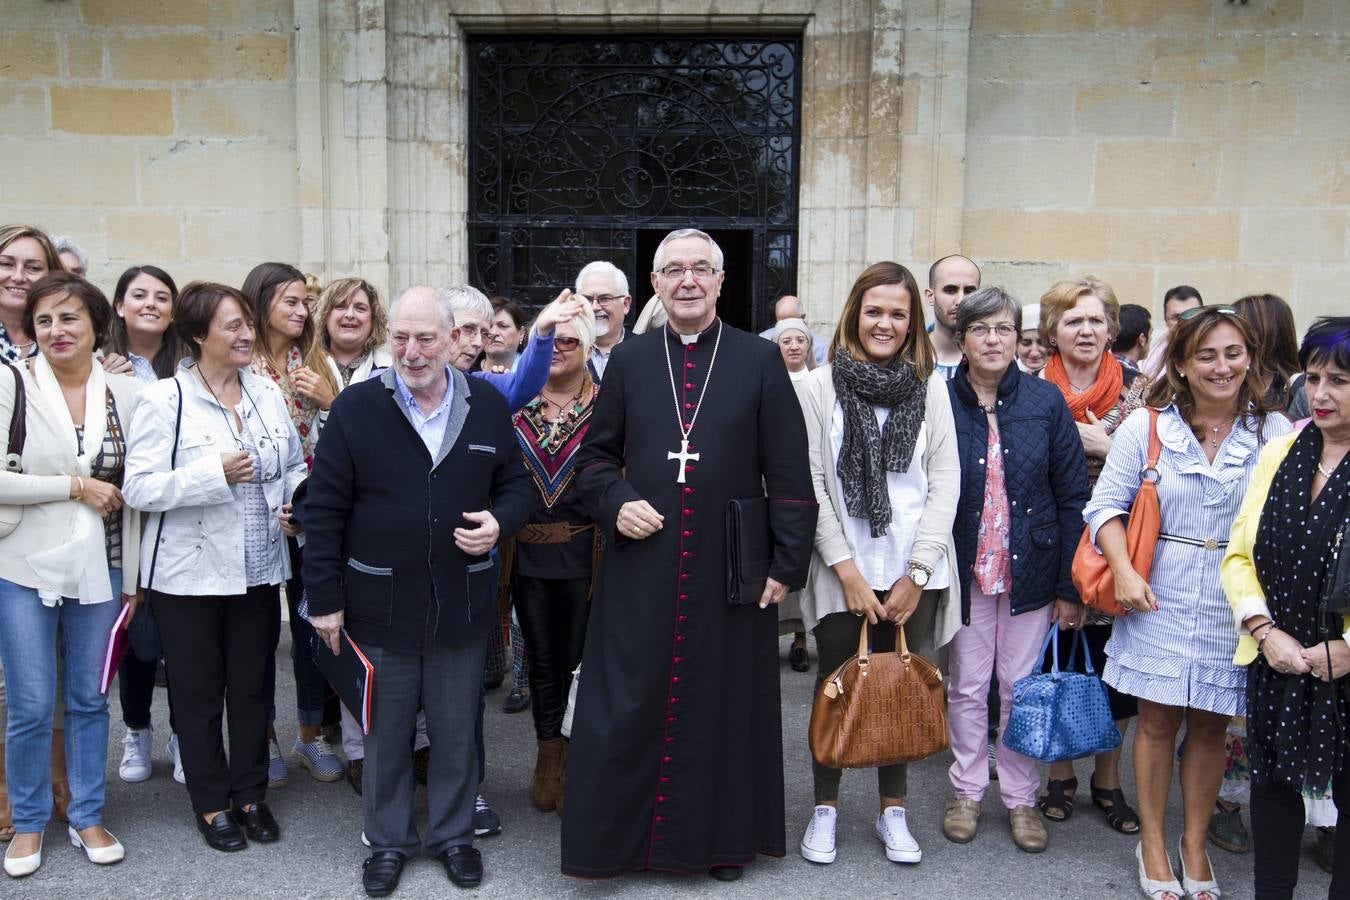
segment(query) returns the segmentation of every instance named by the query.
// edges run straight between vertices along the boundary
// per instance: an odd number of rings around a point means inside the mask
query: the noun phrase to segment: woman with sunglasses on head
[[[893,652],[902,626],[910,649],[925,655],[948,643],[960,627],[960,607],[952,529],[960,488],[958,448],[946,383],[934,372],[936,356],[924,325],[922,296],[911,272],[895,262],[877,262],[863,271],[850,289],[829,352],[830,364],[812,371],[799,392],[807,430],[810,467],[819,509],[807,586],[801,598],[803,620],[815,636],[818,652],[817,690],[858,648],[861,628],[872,625],[871,642],[874,652]],[[878,768],[879,810],[874,829],[889,861],[917,865],[923,854],[909,827],[905,806],[908,766],[901,763]],[[799,848],[804,859],[821,864],[834,862],[838,796],[842,772],[813,761],[815,808]]]
[[[145,388],[128,433],[125,491],[128,503],[159,515],[148,518],[142,545],[142,583],[158,622],[175,698],[175,725],[196,824],[210,847],[223,851],[243,850],[248,840],[277,841],[280,831],[264,800],[268,782],[267,726],[271,701],[267,686],[267,660],[273,654],[272,623],[279,601],[279,585],[292,574],[282,535],[283,508],[307,473],[301,443],[279,388],[252,372],[254,332],[251,306],[239,291],[223,285],[197,282],[185,288],[175,307],[174,326],[190,353],[175,376]],[[221,731],[222,710],[227,697],[228,763]]]
[[[1232,662],[1238,641],[1218,578],[1222,553],[1261,447],[1290,430],[1289,422],[1269,404],[1258,345],[1247,322],[1230,306],[1211,306],[1185,312],[1172,333],[1162,375],[1149,387],[1148,405],[1159,410],[1155,425],[1161,445],[1156,482],[1161,514],[1160,532],[1148,576],[1135,573],[1129,558],[1124,521],[1146,476],[1151,412],[1136,410],[1120,428],[1083,516],[1113,573],[1116,597],[1127,613],[1114,619],[1103,679],[1118,692],[1137,698],[1139,717],[1132,748],[1141,824],[1137,858],[1141,890],[1155,900],[1218,900],[1220,893],[1204,847],[1225,767],[1225,735],[1231,717],[1245,714],[1244,672]],[[1178,735],[1184,722],[1187,735],[1179,769],[1185,828],[1180,840],[1180,882],[1172,871],[1164,827]]]
[[[114,358],[129,365],[128,373],[147,384],[173,376],[187,351],[171,325],[173,307],[179,292],[170,274],[152,264],[129,267],[119,278],[113,297],[113,315],[103,364]],[[126,732],[118,776],[125,782],[141,782],[150,778],[153,735],[151,708],[160,653],[158,634],[150,608],[142,606],[128,627],[129,645],[118,671],[119,695]],[[182,784],[185,778],[179,757],[177,737],[170,731],[167,752],[173,764],[173,777]],[[170,729],[173,721],[172,697],[169,697]]]
[[[1095,484],[1111,446],[1113,433],[1132,411],[1141,407],[1148,378],[1123,367],[1108,350],[1119,330],[1119,305],[1112,287],[1092,276],[1057,281],[1040,299],[1040,334],[1048,340],[1051,354],[1040,376],[1059,388],[1074,419],[1085,454],[1090,485]],[[1119,778],[1120,748],[1095,755],[1094,771],[1089,784],[1093,804],[1101,809],[1112,829],[1131,835],[1139,831],[1138,815],[1126,802]],[[1048,821],[1065,822],[1073,813],[1078,784],[1073,761],[1065,760],[1050,765],[1048,785],[1037,804]],[[1105,647],[1110,635],[1110,621],[1089,610],[1087,625],[1083,628],[1094,669],[1099,673],[1106,664]],[[1138,709],[1134,698],[1108,688],[1112,716],[1123,735]],[[1070,631],[1059,635],[1059,653],[1066,660],[1072,652],[1075,638]]]
[[[1338,814],[1329,898],[1350,898],[1350,823],[1344,820],[1350,804],[1350,749],[1344,726],[1350,714],[1350,616],[1345,615],[1346,527],[1350,516],[1350,466],[1345,461],[1350,449],[1350,316],[1320,318],[1308,329],[1299,352],[1311,414],[1311,425],[1270,442],[1261,454],[1231,534],[1220,577],[1241,636],[1234,662],[1246,666],[1247,748],[1251,764],[1251,827],[1255,857],[1255,897],[1259,900],[1293,898],[1298,881],[1305,799],[1333,797]]]
[[[271,381],[281,390],[292,422],[301,440],[306,467],[312,466],[314,449],[329,408],[337,395],[340,383],[328,366],[315,359],[312,352],[326,323],[316,325],[310,309],[307,276],[286,263],[268,262],[257,265],[246,277],[241,292],[250,303],[256,331],[252,372]],[[298,734],[291,751],[316,780],[327,782],[341,780],[344,770],[331,743],[321,731],[329,687],[313,660],[313,629],[297,609],[304,590],[300,580],[301,542],[298,528],[289,521],[290,507],[284,511],[291,572],[286,588],[292,646],[291,658],[295,681]],[[276,788],[288,784],[288,770],[273,727],[269,727],[269,786]],[[281,619],[279,606],[273,624],[274,644],[280,640]],[[269,682],[275,694],[274,665]]]
[[[514,415],[515,435],[540,501],[536,514],[515,537],[513,592],[516,612],[530,652],[529,684],[538,749],[530,795],[537,810],[562,813],[567,753],[561,727],[573,670],[581,661],[597,547],[595,525],[574,483],[574,458],[589,427],[599,386],[593,381],[586,365],[594,339],[595,321],[590,304],[581,304],[575,316],[553,327],[554,350],[548,379],[538,396]]]

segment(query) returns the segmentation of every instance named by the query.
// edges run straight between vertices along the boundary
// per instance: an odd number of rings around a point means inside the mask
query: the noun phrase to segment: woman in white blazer
[[[142,551],[145,588],[161,630],[167,669],[171,671],[179,749],[198,828],[210,846],[223,852],[244,849],[247,837],[259,842],[276,841],[280,830],[263,800],[267,786],[267,729],[270,707],[265,675],[280,584],[291,574],[285,538],[289,531],[290,497],[306,475],[300,440],[279,389],[270,380],[250,373],[254,336],[252,310],[238,290],[219,284],[195,283],[184,289],[174,309],[174,326],[191,352],[174,377],[146,387],[129,431],[125,486],[128,502],[155,515],[148,518]],[[220,725],[227,690],[229,744],[228,765]]]
[[[121,861],[124,847],[102,825],[108,728],[107,698],[99,691],[105,650],[122,603],[132,603],[138,565],[139,515],[123,502],[124,428],[131,418],[140,384],[131,377],[106,374],[94,359],[94,349],[106,338],[112,309],[102,292],[78,276],[58,271],[42,277],[29,291],[23,315],[23,330],[35,337],[40,353],[0,374],[0,422],[6,435],[13,416],[23,415],[27,433],[20,464],[0,470],[0,502],[22,513],[16,528],[0,540],[0,658],[3,662],[8,700],[5,761],[15,834],[3,861],[7,875],[21,877],[35,872],[42,862],[42,834],[53,811],[50,759],[57,679],[57,630],[60,626],[65,699],[65,748],[71,792],[68,837],[97,864]],[[23,381],[24,403],[17,403],[17,378]]]
[[[924,326],[921,295],[912,273],[894,262],[881,262],[868,267],[852,286],[829,351],[830,364],[812,371],[800,387],[819,513],[808,583],[801,603],[804,622],[815,634],[819,657],[817,686],[856,651],[860,628],[871,622],[874,651],[894,650],[898,626],[904,626],[910,649],[929,652],[948,643],[960,625],[960,592],[951,533],[960,489],[958,453],[949,396],[944,381],[934,374],[934,352]],[[891,862],[918,863],[922,854],[908,827],[905,806],[907,767],[900,764],[879,768],[880,813],[874,828]],[[828,864],[835,859],[836,808],[841,771],[813,763],[815,809],[800,846],[804,859]]]

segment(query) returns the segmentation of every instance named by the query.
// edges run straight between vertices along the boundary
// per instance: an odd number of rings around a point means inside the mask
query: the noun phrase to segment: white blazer
[[[156,559],[155,539],[160,517],[148,516],[142,541],[142,585],[164,593],[195,596],[232,596],[246,593],[244,510],[225,478],[221,454],[238,449],[228,415],[192,370],[195,360],[185,360],[174,377],[145,387],[129,428],[124,494],[136,508],[165,515]],[[278,518],[282,506],[307,475],[299,438],[278,387],[244,369],[240,373],[245,394],[241,403],[243,418],[260,445],[264,493],[268,507],[268,584],[279,584],[291,576],[289,556]],[[183,399],[176,464],[171,466],[179,388]],[[153,585],[148,583],[153,559]]]
[[[27,366],[21,363],[15,367],[22,375],[28,396],[25,443],[22,474],[0,471],[0,503],[24,506],[23,517],[13,532],[0,540],[0,578],[29,588],[46,588],[27,561],[29,555],[58,546],[70,533],[79,502],[69,499],[71,477],[77,474],[75,460],[57,423],[44,404],[30,401],[40,391]],[[125,593],[133,593],[137,575],[141,517],[129,502],[122,507],[122,584]],[[105,381],[112,392],[124,434],[131,420],[143,383],[127,375],[105,374]],[[0,442],[6,442],[15,400],[15,384],[10,371],[0,371]]]

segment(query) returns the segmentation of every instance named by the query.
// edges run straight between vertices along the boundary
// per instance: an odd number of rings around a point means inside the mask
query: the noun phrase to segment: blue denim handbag
[[[1060,670],[1056,636],[1057,625],[1052,623],[1037,659],[1043,659],[1047,644],[1054,647],[1052,669],[1048,672],[1034,672],[1014,683],[1010,715],[1003,736],[1004,747],[1046,763],[1098,754],[1119,747],[1123,739],[1112,718],[1106,687],[1094,670],[1090,659],[1085,635],[1079,629],[1066,672]],[[1074,671],[1079,645],[1083,651],[1086,673]]]

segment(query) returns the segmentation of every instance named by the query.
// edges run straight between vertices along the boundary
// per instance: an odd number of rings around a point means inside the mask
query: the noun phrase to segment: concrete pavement
[[[1089,764],[1079,763],[1080,800],[1071,822],[1051,825],[1048,851],[1034,856],[1015,849],[997,793],[987,796],[977,838],[967,846],[950,843],[941,835],[941,817],[950,793],[945,754],[910,768],[910,821],[925,858],[918,867],[889,864],[871,830],[876,813],[875,782],[868,772],[848,773],[843,781],[837,863],[821,867],[806,862],[794,851],[812,807],[807,729],[814,676],[789,670],[784,641],[782,671],[789,856],[784,859],[763,859],[738,883],[725,885],[706,879],[643,874],[605,882],[581,882],[559,875],[559,817],[534,811],[527,796],[535,743],[528,713],[506,716],[500,709],[506,688],[489,693],[487,724],[489,756],[485,794],[505,823],[502,835],[480,841],[487,877],[475,897],[671,898],[713,895],[729,897],[894,896],[1005,900],[1020,898],[1110,898],[1139,896],[1133,855],[1136,839],[1113,832],[1087,798]],[[114,690],[105,823],[128,846],[126,862],[108,869],[94,866],[66,841],[64,825],[48,827],[42,870],[23,882],[0,878],[0,898],[63,898],[361,897],[360,800],[344,781],[321,785],[294,763],[289,787],[269,792],[268,801],[283,829],[282,841],[230,855],[208,850],[193,825],[185,788],[172,781],[163,753],[168,736],[164,691],[155,692],[155,771],[147,783],[125,784],[116,777],[123,732]],[[421,857],[408,863],[397,897],[456,896],[439,864]],[[1211,857],[1226,898],[1251,898],[1251,858],[1211,848]],[[278,654],[280,734],[286,750],[295,733],[289,654],[288,633]],[[1298,897],[1325,897],[1329,880],[1305,851]],[[1174,786],[1168,834],[1180,834],[1179,800]],[[1134,798],[1127,741],[1124,771],[1128,797]]]

